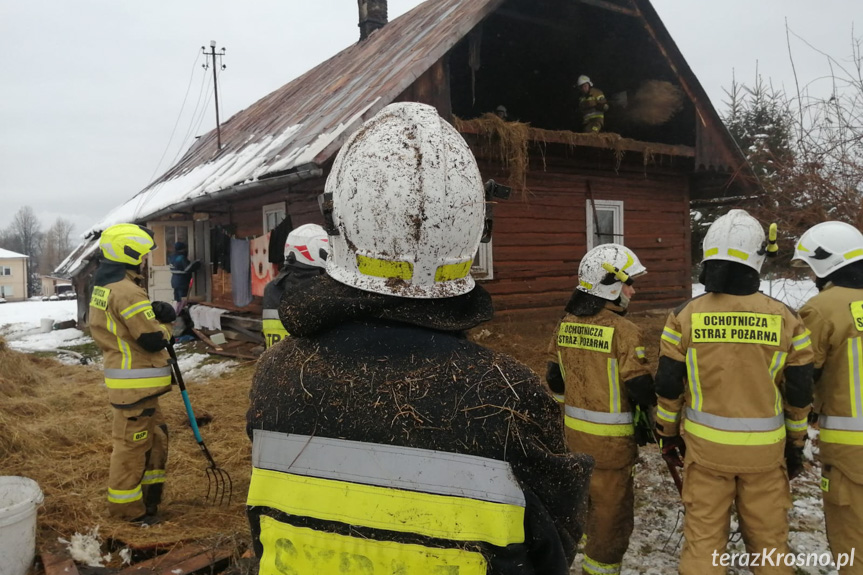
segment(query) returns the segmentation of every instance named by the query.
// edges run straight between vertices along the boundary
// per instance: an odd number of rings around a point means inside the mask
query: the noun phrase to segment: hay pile
[[[98,525],[102,536],[139,547],[193,540],[235,539],[239,550],[249,542],[244,503],[250,475],[250,445],[245,432],[245,417],[253,366],[245,366],[207,384],[190,384],[189,392],[194,409],[214,414],[213,422],[201,430],[205,441],[217,463],[229,472],[234,482],[232,505],[219,508],[206,506],[203,499],[206,492],[205,461],[187,425],[181,397],[176,389],[163,397],[160,403],[169,427],[168,481],[160,514],[164,522],[144,530],[110,518],[106,511],[106,491],[111,441],[112,413],[99,369],[87,366],[65,366],[51,359],[37,358],[12,351],[0,340],[0,474],[27,476],[37,481],[45,494],[45,503],[39,511],[37,545],[40,550],[57,546],[57,537],[70,538],[76,531],[83,533]]]

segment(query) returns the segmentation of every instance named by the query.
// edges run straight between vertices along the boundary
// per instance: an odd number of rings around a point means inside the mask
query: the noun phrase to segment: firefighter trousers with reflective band
[[[619,469],[594,469],[590,481],[588,519],[585,533],[587,538],[582,565],[582,573],[586,575],[615,575],[620,573],[622,559],[628,547],[634,523],[633,513],[634,503],[632,467],[626,467]]]
[[[855,483],[834,466],[825,465],[822,471],[821,485],[828,542],[835,561],[840,552],[850,558],[853,548],[854,552],[854,564],[846,566],[839,570],[840,575],[863,575],[863,485]]]
[[[679,569],[681,575],[725,574],[727,569],[715,558],[725,553],[728,539],[732,504],[736,504],[740,527],[747,550],[753,553],[776,550],[773,556],[788,553],[788,511],[792,505],[788,478],[785,469],[779,466],[769,471],[754,473],[741,473],[717,471],[687,460],[685,465],[682,497],[685,509],[684,530],[684,542]],[[761,560],[759,566],[750,567],[755,575],[793,575],[793,568],[785,565],[765,566]]]
[[[111,516],[126,519],[135,519],[145,514],[147,507],[155,506],[160,503],[165,476],[168,442],[167,429],[156,397],[129,409],[113,409],[114,415],[112,436],[113,450],[111,455],[108,488],[109,512]]]

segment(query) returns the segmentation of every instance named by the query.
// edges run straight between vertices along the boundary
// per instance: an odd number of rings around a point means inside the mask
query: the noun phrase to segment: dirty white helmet
[[[646,269],[632,250],[622,245],[613,243],[600,245],[588,251],[582,259],[579,266],[579,282],[577,289],[604,299],[614,301],[620,296],[624,283],[631,283],[631,280],[646,273]]]
[[[585,75],[580,75],[577,80],[576,85],[580,87],[582,85],[586,83],[592,86],[594,86],[593,85],[589,77]]]
[[[863,259],[863,235],[856,227],[840,221],[828,221],[816,225],[805,232],[797,242],[792,264],[797,267],[809,265],[818,278],[825,278],[835,271],[849,264]]]
[[[291,231],[286,240],[284,253],[286,260],[294,261],[315,267],[325,268],[329,249],[328,235],[322,226],[315,224],[305,224]]]
[[[703,262],[715,260],[720,260],[740,263],[760,272],[763,263],[768,251],[775,252],[775,225],[771,228],[772,243],[768,244],[763,227],[758,221],[744,210],[738,209],[732,209],[726,214],[718,218],[709,228],[703,241]]]
[[[387,106],[355,132],[339,152],[326,183],[322,204],[329,225],[331,255],[327,262],[327,273],[339,282],[370,292],[412,298],[436,298],[456,296],[469,292],[475,286],[470,269],[484,230],[485,200],[483,184],[475,158],[461,135],[430,106],[418,103],[402,102]]]

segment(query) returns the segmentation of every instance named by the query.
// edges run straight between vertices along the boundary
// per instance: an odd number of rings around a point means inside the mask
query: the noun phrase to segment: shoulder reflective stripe
[[[784,424],[785,420],[782,415],[760,418],[726,417],[686,408],[686,418],[691,421],[725,431],[763,432],[774,431],[781,428],[784,432]]]
[[[690,420],[683,421],[685,432],[712,442],[727,445],[770,445],[782,442],[786,437],[786,431],[784,426],[773,431],[761,432],[724,431],[705,426]]]
[[[792,338],[792,344],[795,350],[801,350],[811,345],[811,341],[810,336],[811,332],[807,329],[804,334]]]
[[[574,348],[605,353],[610,353],[612,349],[612,344],[614,333],[614,328],[609,326],[602,326],[590,324],[584,324],[568,322],[562,322],[559,327],[557,341],[557,345],[563,347]]]
[[[620,391],[618,377],[618,363],[616,358],[608,358],[607,362],[607,366],[609,389],[609,411],[612,413],[620,413],[621,409]]]
[[[621,571],[621,563],[603,563],[591,558],[585,554],[582,564],[583,571],[592,575],[618,575]]]
[[[254,466],[252,472],[247,501],[248,506],[266,506],[289,514],[366,527],[460,541],[482,541],[501,546],[523,543],[525,539],[524,528],[525,508],[520,506],[482,501],[470,498],[441,495],[369,485],[353,482],[318,478],[262,469]]]
[[[801,420],[792,420],[785,418],[785,426],[786,430],[793,432],[806,431],[808,427],[808,420],[805,418]]]
[[[117,490],[109,488],[107,497],[109,502],[121,504],[130,503],[142,499],[143,495],[141,486],[140,484],[131,490]]]
[[[171,375],[171,366],[146,368],[130,369],[104,369],[104,375],[113,379],[133,379],[157,377]]]
[[[640,359],[642,359],[646,357],[645,348],[640,346],[639,346],[635,348],[635,350],[636,356]]]
[[[629,424],[633,423],[633,416],[632,412],[616,413],[610,413],[593,411],[567,405],[565,411],[566,416],[583,421],[602,424]]]
[[[266,320],[271,319],[279,320],[279,316],[278,309],[264,309],[262,313],[262,319]]]
[[[678,421],[680,417],[680,412],[672,412],[665,409],[661,406],[657,406],[657,416],[658,418],[671,423],[674,423]]]
[[[282,433],[256,429],[253,433],[253,466],[300,475],[325,478],[377,486],[411,490],[523,506],[525,502],[524,495],[507,462],[488,458],[433,450]]]
[[[848,417],[825,415],[821,414],[818,419],[821,430],[829,429],[833,430],[854,431],[863,431],[863,418],[859,417]]]
[[[863,433],[856,431],[847,431],[828,429],[824,429],[822,428],[819,435],[819,440],[824,443],[828,443],[848,445],[863,445]]]
[[[634,424],[617,424],[613,425],[605,424],[599,424],[578,419],[567,416],[565,419],[565,426],[571,429],[592,435],[608,437],[622,437],[634,435]]]
[[[148,309],[152,310],[152,306],[149,300],[145,300],[136,303],[124,309],[120,313],[123,318],[128,319],[138,314],[139,313]]]
[[[848,339],[848,359],[849,381],[849,396],[851,407],[851,417],[863,416],[863,395],[861,395],[861,355],[863,355],[863,339],[858,337]]]
[[[559,403],[564,403],[565,399],[564,395],[558,394],[553,393],[552,395],[555,400]]]
[[[703,399],[697,361],[697,353],[695,348],[689,348],[687,351],[687,374],[690,388],[691,398],[691,405],[693,409],[701,411],[703,404]]]
[[[142,485],[146,485],[162,483],[166,482],[166,471],[163,469],[155,469],[146,471],[143,478],[141,482]]]
[[[661,338],[669,342],[674,344],[678,344],[681,342],[682,334],[666,326],[663,330]]]
[[[447,549],[340,535],[282,523],[263,514],[260,518],[260,540],[263,550],[260,566],[260,575],[279,575],[287,573],[294,575],[316,575],[340,573],[369,573],[486,575],[488,567],[485,558],[477,552],[454,548]]]

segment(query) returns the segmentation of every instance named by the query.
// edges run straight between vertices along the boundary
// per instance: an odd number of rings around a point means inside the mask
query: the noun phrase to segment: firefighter
[[[551,348],[557,360],[549,363],[546,379],[556,399],[565,404],[564,417],[567,442],[571,451],[591,455],[596,463],[590,482],[588,515],[582,572],[587,575],[620,574],[622,558],[627,549],[634,522],[633,469],[637,455],[636,421],[641,423],[639,438],[653,435],[648,416],[656,402],[652,376],[648,370],[639,330],[632,322],[623,317],[634,293],[633,280],[647,271],[632,251],[619,244],[604,244],[591,249],[583,258],[579,267],[579,283],[566,307],[566,314],[558,325]],[[644,415],[636,419],[634,411]]]
[[[856,546],[863,544],[863,392],[861,388],[860,364],[863,354],[863,236],[856,227],[836,221],[817,224],[802,235],[797,244],[793,265],[808,265],[816,275],[816,284],[820,293],[808,301],[799,312],[810,332],[815,359],[815,393],[814,410],[818,413],[820,457],[822,468],[821,484],[828,541],[834,556],[840,553],[850,556]],[[863,575],[863,560],[840,570],[842,574]]]
[[[253,442],[253,466],[247,504],[254,548],[262,575],[343,573],[567,574],[581,531],[579,517],[591,462],[589,457],[567,454],[557,406],[533,373],[513,358],[469,342],[463,333],[492,316],[491,297],[470,277],[470,268],[485,228],[485,193],[476,162],[463,138],[428,105],[404,102],[387,106],[357,130],[340,150],[327,181],[321,202],[331,247],[325,274],[298,285],[287,285],[279,315],[292,337],[263,353],[254,378],[246,427]]]
[[[267,349],[289,335],[279,319],[278,307],[286,286],[300,283],[311,277],[324,273],[328,251],[328,241],[326,232],[321,226],[314,224],[305,224],[291,231],[285,241],[285,262],[279,273],[265,288],[263,302],[263,331]]]
[[[171,271],[171,284],[173,291],[173,297],[176,302],[182,302],[188,295],[193,274],[189,270],[191,263],[188,258],[188,248],[186,243],[178,241],[174,245],[174,252],[170,257],[168,261]]]
[[[172,322],[176,317],[172,306],[165,302],[149,302],[140,268],[144,256],[156,247],[152,231],[142,226],[124,223],[109,227],[102,233],[99,241],[103,260],[96,272],[89,312],[89,323],[92,337],[104,354],[104,374],[109,400],[113,409],[113,450],[111,455],[108,485],[108,507],[110,515],[145,525],[158,522],[157,513],[166,476],[165,465],[167,458],[168,432],[157,398],[171,389],[171,372],[166,349],[170,337],[163,325]]]
[[[812,394],[812,349],[808,332],[798,315],[784,304],[759,292],[761,268],[766,255],[777,251],[774,225],[768,240],[759,222],[743,210],[735,209],[713,222],[704,238],[701,278],[706,293],[684,303],[670,313],[662,334],[656,386],[659,401],[655,421],[666,460],[679,466],[685,454],[682,497],[685,509],[684,542],[679,569],[682,575],[725,573],[714,557],[725,552],[732,504],[736,504],[743,539],[748,550],[776,549],[776,553],[787,553],[788,510],[791,506],[789,479],[802,472],[802,455]],[[793,573],[791,566],[756,566],[754,574]]]
[[[584,132],[595,133],[601,132],[604,124],[604,114],[609,108],[605,95],[602,91],[594,87],[589,77],[585,75],[578,76],[576,84],[580,93],[579,96],[579,110],[582,115]]]

